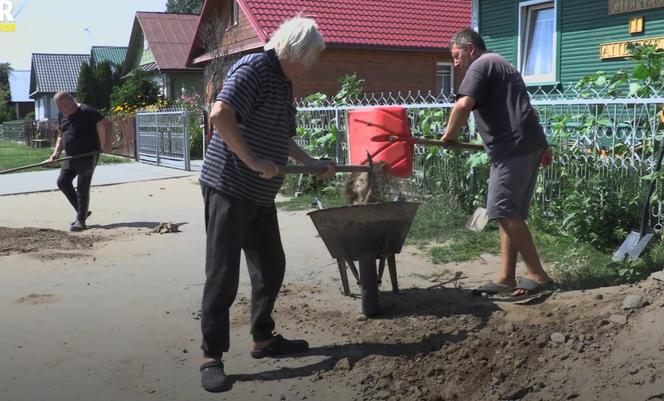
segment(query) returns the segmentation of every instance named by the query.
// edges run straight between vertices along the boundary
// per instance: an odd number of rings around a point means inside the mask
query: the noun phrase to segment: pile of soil
[[[327,300],[317,300],[320,290],[287,285],[280,295],[275,321],[282,322],[290,320],[297,332],[313,335],[317,332],[334,333],[338,338],[337,345],[323,347],[314,352],[330,357],[315,367],[314,377],[352,388],[360,400],[410,400],[415,401],[470,400],[575,400],[626,399],[638,401],[664,401],[664,317],[664,283],[651,279],[638,285],[615,287],[555,294],[540,304],[526,306],[494,302],[490,299],[470,295],[467,289],[436,286],[404,289],[399,294],[381,293],[382,316],[377,319],[366,319],[359,315],[359,300],[346,299],[339,310],[331,311]],[[636,294],[644,300],[636,309],[623,309],[623,302],[628,294]],[[236,311],[246,317],[248,305],[241,301]]]
[[[50,229],[29,227],[19,228],[0,227],[0,256],[16,254],[38,253],[45,251],[78,251],[90,249],[99,238],[92,235],[83,235],[79,234],[75,235],[63,231]]]

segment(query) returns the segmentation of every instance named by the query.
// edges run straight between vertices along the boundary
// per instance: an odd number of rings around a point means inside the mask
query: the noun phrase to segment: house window
[[[556,1],[533,0],[521,2],[519,6],[520,15],[519,20],[519,68],[526,83],[533,83],[554,82],[556,77]]]
[[[238,24],[238,5],[236,0],[232,0],[231,3],[230,22],[229,26],[234,26]]]
[[[436,63],[435,87],[435,91],[436,95],[441,95],[448,96],[452,93],[453,87],[453,69],[451,63],[441,62]]]

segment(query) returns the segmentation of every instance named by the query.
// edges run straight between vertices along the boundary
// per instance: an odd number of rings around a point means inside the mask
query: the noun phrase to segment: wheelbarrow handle
[[[31,168],[38,167],[46,165],[63,161],[85,157],[94,155],[102,153],[101,151],[95,151],[93,152],[89,152],[82,154],[78,155],[68,156],[51,161],[47,160],[42,162],[18,167],[0,171],[0,174],[4,174],[14,172]]]
[[[327,167],[323,165],[319,166],[291,165],[287,166],[280,166],[279,169],[281,174],[316,174],[323,173]],[[337,173],[354,172],[369,172],[371,169],[371,167],[366,165],[337,165],[335,169]]]

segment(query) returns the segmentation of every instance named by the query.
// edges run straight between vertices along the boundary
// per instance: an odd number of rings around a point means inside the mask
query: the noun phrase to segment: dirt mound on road
[[[299,316],[294,325],[299,333],[332,332],[339,336],[337,344],[316,351],[329,357],[315,375],[351,388],[358,394],[357,400],[400,400],[427,401],[520,400],[527,401],[611,399],[645,401],[664,393],[664,346],[661,341],[664,324],[664,283],[652,279],[637,285],[555,294],[539,305],[513,305],[471,296],[468,290],[451,288],[406,288],[399,294],[381,293],[383,315],[378,319],[365,319],[351,310],[330,311],[323,302],[315,302],[310,298],[306,303],[292,296],[306,291],[282,294],[278,315]],[[644,297],[642,307],[628,310],[623,309],[623,301],[629,294]],[[347,306],[359,308],[357,302],[351,302]]]
[[[22,228],[18,228],[0,227],[0,256],[16,254],[36,253],[46,251],[77,251],[88,250],[92,248],[95,242],[100,240],[98,237],[89,235],[73,235],[63,231],[49,229],[28,227]]]

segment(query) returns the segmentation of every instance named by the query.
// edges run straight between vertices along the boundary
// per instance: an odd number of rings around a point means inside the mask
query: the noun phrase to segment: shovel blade
[[[483,230],[487,226],[488,220],[486,213],[486,209],[479,206],[469,218],[466,223],[465,228],[468,230],[479,232]]]
[[[626,256],[629,262],[633,261],[640,256],[640,255],[654,235],[653,233],[645,233],[643,237],[641,237],[640,232],[632,231],[624,241],[613,256],[612,260],[618,262],[624,260]]]

